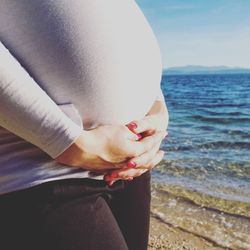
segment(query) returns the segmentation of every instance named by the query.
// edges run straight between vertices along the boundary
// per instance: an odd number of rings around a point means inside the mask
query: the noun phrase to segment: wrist
[[[81,130],[83,131],[81,133],[74,142],[61,154],[56,158],[55,159],[57,162],[68,165],[73,166],[79,166],[83,161],[86,157],[85,157],[87,149],[87,145],[89,144],[90,138],[90,131]]]

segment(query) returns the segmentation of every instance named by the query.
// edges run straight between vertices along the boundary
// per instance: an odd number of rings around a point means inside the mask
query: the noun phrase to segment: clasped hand
[[[164,151],[160,150],[160,146],[163,139],[167,136],[168,116],[168,112],[165,103],[161,101],[156,101],[153,106],[147,115],[143,119],[138,121],[134,121],[126,126],[135,134],[139,135],[139,140],[151,140],[155,135],[160,133],[164,137],[156,141],[155,145],[150,148],[142,154],[134,157],[123,163],[117,165],[120,169],[110,171],[110,173],[105,176],[105,180],[111,185],[117,180],[122,179],[129,180],[133,180],[133,178],[141,175],[154,167],[162,160],[164,155]]]
[[[87,131],[83,130],[82,133],[76,141],[66,150],[59,156],[55,160],[66,165],[80,167],[95,172],[106,173],[104,178],[111,186],[114,181],[121,179],[130,180],[136,177],[151,169],[162,160],[164,153],[163,151],[159,150],[161,142],[167,134],[168,114],[165,103],[161,101],[156,101],[146,116],[141,120],[132,122],[126,126],[122,125],[106,125],[100,126],[95,129]]]

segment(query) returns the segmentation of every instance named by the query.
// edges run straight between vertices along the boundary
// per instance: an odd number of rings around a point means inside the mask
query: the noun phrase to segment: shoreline
[[[211,242],[203,238],[188,232],[186,232],[179,228],[177,228],[169,224],[164,223],[151,212],[150,233],[149,242],[148,246],[148,250],[166,249],[173,250],[197,250],[201,249],[208,250],[224,250],[229,248],[227,248],[217,246]]]
[[[197,199],[197,192],[190,200],[190,195],[188,198],[183,195],[184,191],[177,192],[172,192],[173,187],[166,186],[153,183],[152,188],[151,218],[150,225],[149,250],[163,249],[182,250],[215,250],[232,249],[243,250],[250,249],[250,238],[249,234],[250,228],[250,217],[242,215],[243,210],[239,210],[239,214],[229,213],[236,210],[232,206],[231,201],[228,201],[228,208],[225,204],[221,209],[219,204],[212,199],[204,198],[202,193],[201,195],[204,199]],[[249,205],[245,204],[244,210]],[[233,206],[237,206],[236,202]],[[191,191],[186,191],[190,194]]]

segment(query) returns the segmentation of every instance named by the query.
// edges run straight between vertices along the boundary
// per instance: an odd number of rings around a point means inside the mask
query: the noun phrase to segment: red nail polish
[[[136,163],[132,161],[129,161],[127,164],[128,167],[131,168],[135,168],[136,167]]]
[[[139,133],[138,135],[137,133],[138,140],[141,140],[142,139],[142,135]]]
[[[118,177],[118,174],[116,172],[112,172],[110,176],[111,179],[114,179]]]
[[[127,127],[131,130],[133,130],[137,128],[137,124],[134,122],[132,122],[128,124]]]

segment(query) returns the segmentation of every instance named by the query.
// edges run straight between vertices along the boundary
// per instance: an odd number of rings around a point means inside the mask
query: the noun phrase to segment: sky
[[[163,64],[164,68],[171,67],[189,65],[220,66],[239,67],[250,68],[250,0],[136,0],[150,24],[155,34],[161,49]]]

